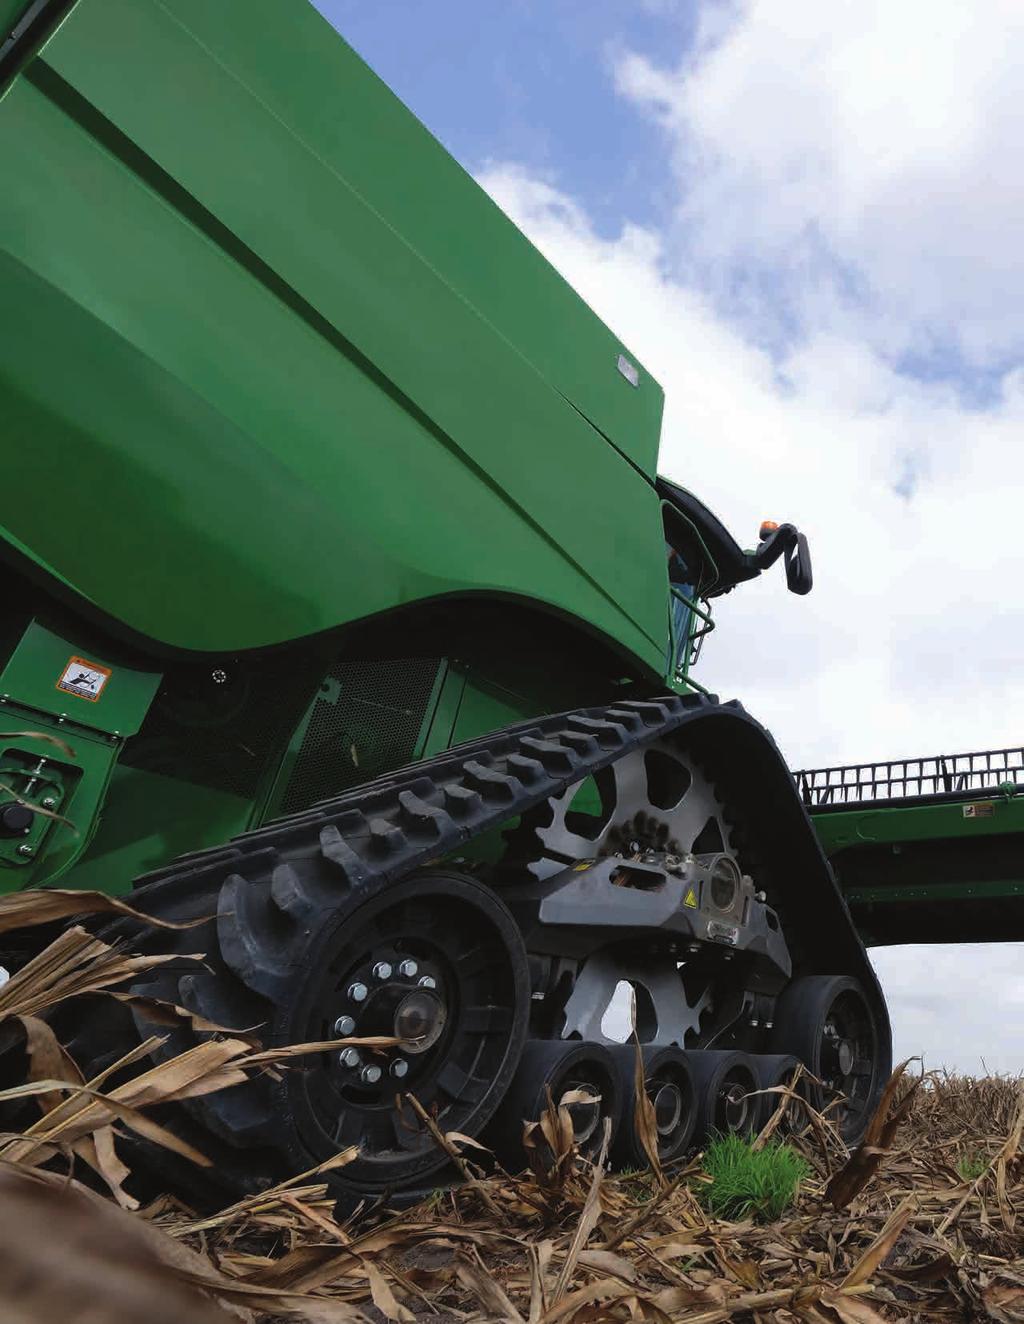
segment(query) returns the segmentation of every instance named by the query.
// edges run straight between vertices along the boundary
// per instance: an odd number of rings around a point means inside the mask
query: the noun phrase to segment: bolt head
[[[344,1015],[336,1019],[334,1026],[335,1033],[341,1036],[347,1036],[352,1034],[355,1028],[355,1020],[350,1016]]]
[[[339,1061],[341,1065],[347,1068],[353,1068],[359,1065],[361,1061],[361,1056],[358,1050],[353,1046],[342,1051],[339,1055]]]
[[[56,806],[57,802],[55,798],[51,796],[47,796],[41,802],[41,806],[46,809],[53,810]]]
[[[385,961],[381,961],[374,964],[373,971],[374,978],[380,981],[385,981],[391,978],[393,972],[393,968],[391,964]]]
[[[381,1068],[374,1064],[365,1065],[360,1074],[361,1081],[365,1084],[375,1084],[380,1080],[382,1073]]]
[[[403,1058],[397,1058],[391,1063],[390,1070],[391,1077],[402,1078],[408,1073],[409,1067],[409,1063]]]
[[[357,1002],[361,1002],[365,1000],[368,994],[368,990],[366,985],[360,982],[356,982],[349,986],[348,992],[348,996],[351,1001]]]
[[[433,976],[427,975],[419,977],[418,986],[427,989],[436,989],[436,980]]]
[[[34,853],[34,848],[27,844],[22,844],[17,849],[19,854],[23,856],[32,856]]]
[[[419,967],[416,961],[410,959],[406,959],[401,962],[398,967],[398,971],[401,976],[405,978],[413,978],[418,972]]]

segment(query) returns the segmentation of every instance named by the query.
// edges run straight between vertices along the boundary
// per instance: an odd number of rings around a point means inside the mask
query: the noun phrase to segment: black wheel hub
[[[577,1101],[566,1105],[573,1127],[574,1142],[581,1147],[585,1147],[596,1134],[601,1116],[599,1089],[592,1080],[580,1079],[567,1082],[562,1092],[562,1098],[573,1092],[581,1092],[591,1096],[593,1102]]]
[[[740,1132],[747,1123],[749,1111],[748,1092],[739,1081],[727,1077],[722,1083],[719,1089],[715,1112],[716,1123],[721,1131],[732,1133]]]
[[[872,1092],[875,1046],[873,1024],[868,1010],[859,994],[849,991],[840,994],[830,1008],[823,1027],[820,1048],[820,1073],[823,1086],[832,1094],[845,1096],[847,1109],[860,1113],[867,1105]]]
[[[396,885],[348,914],[325,938],[315,970],[287,1033],[291,1040],[382,1038],[400,1041],[386,1046],[352,1044],[321,1055],[310,1069],[289,1077],[299,1125],[311,1156],[318,1158],[350,1145],[359,1145],[360,1158],[350,1166],[353,1177],[385,1182],[407,1180],[408,1170],[441,1165],[435,1145],[406,1096],[412,1095],[443,1130],[478,1131],[498,1103],[515,1066],[525,1033],[529,999],[528,973],[520,933],[503,905],[483,886],[457,875],[430,875]]]
[[[656,1128],[660,1137],[672,1137],[681,1121],[684,1104],[682,1093],[678,1085],[670,1081],[662,1081],[656,1083],[650,1093],[654,1111]]]

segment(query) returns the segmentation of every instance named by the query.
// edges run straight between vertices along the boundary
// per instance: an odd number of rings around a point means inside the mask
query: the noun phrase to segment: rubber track
[[[721,705],[714,697],[669,695],[567,712],[522,723],[471,742],[236,837],[228,845],[184,856],[138,881],[132,901],[141,911],[167,918],[209,918],[213,926],[177,935],[151,934],[152,950],[206,951],[205,965],[170,963],[140,981],[133,991],[183,1005],[223,1025],[267,1025],[291,996],[311,935],[342,908],[353,908],[424,867],[456,853],[467,841],[522,815],[636,749],[717,714],[733,716],[768,760],[780,762],[779,783],[806,830],[808,849],[814,848],[807,878],[822,870],[820,895],[834,888],[796,793],[770,738],[735,701]],[[244,1194],[264,1170],[284,1176],[310,1162],[286,1124],[285,1086],[260,1077],[241,1087],[186,1101],[173,1126],[216,1158],[218,1173]],[[828,931],[832,948],[846,930],[865,967],[854,971],[870,983],[872,974],[837,894],[816,933]],[[184,1027],[170,1031],[151,1055],[158,1061],[186,1049],[200,1036]],[[124,1028],[97,1026],[89,1031],[92,1058],[122,1042]],[[778,802],[768,805],[758,832],[776,834]],[[794,838],[786,843],[783,871],[800,873]],[[134,1012],[136,1037],[153,1032]],[[748,784],[742,758],[731,758]],[[209,1149],[214,1137],[223,1149]]]
[[[355,888],[394,881],[456,849],[487,830],[524,813],[634,749],[679,728],[700,709],[720,707],[712,697],[673,695],[579,710],[523,723],[458,747],[295,814],[272,821],[219,847],[183,856],[164,869],[139,878],[135,886],[157,895],[180,885],[191,891],[196,883],[248,870],[257,855],[306,842],[317,832],[321,853],[337,869],[339,881]]]

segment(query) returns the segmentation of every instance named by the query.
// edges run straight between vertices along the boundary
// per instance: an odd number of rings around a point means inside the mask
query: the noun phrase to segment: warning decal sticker
[[[696,894],[692,886],[686,890],[683,900],[684,906],[691,908],[698,908],[698,902]]]
[[[73,655],[69,661],[56,685],[58,689],[84,699],[95,702],[100,698],[102,692],[112,673],[110,669]]]

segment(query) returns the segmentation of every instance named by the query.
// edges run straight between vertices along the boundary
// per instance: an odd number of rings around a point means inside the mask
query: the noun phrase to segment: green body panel
[[[89,649],[82,658],[82,641],[71,642],[34,620],[18,642],[7,662],[0,670],[0,696],[16,695],[20,705],[114,737],[127,737],[137,733],[156,691],[160,677],[157,672],[141,670],[109,657],[100,649]],[[93,664],[109,677],[100,681],[97,697],[87,697],[59,685],[69,664],[75,658]]]
[[[315,13],[302,5],[82,0],[0,105],[0,144],[7,182],[0,212],[0,318],[19,332],[0,341],[0,388],[5,444],[20,460],[6,471],[3,519],[9,542],[88,601],[144,637],[187,650],[234,651],[296,639],[414,602],[461,593],[504,595],[541,603],[614,641],[640,673],[663,675],[666,665],[666,577],[658,500],[651,484],[662,392],[644,373],[636,389],[617,370],[618,341]]]
[[[0,45],[9,34],[27,7],[26,0],[0,0]]]
[[[812,824],[836,871],[838,881],[865,940],[876,945],[913,941],[965,942],[1024,939],[1024,794],[993,795],[987,799],[975,793],[958,798],[955,794],[905,804],[896,798],[865,807],[811,811]]]

